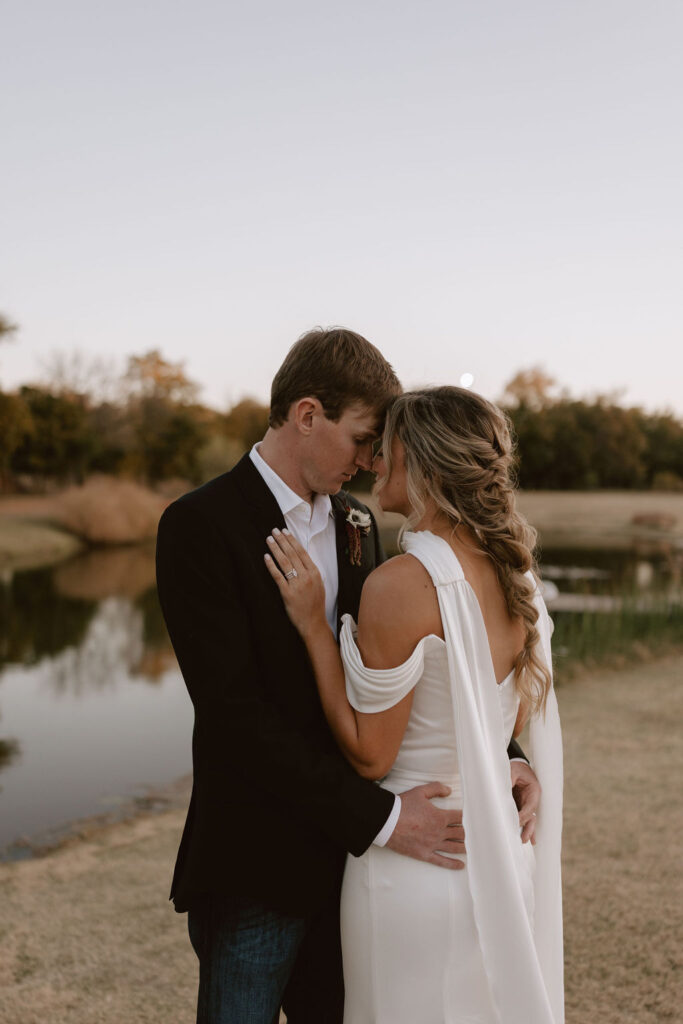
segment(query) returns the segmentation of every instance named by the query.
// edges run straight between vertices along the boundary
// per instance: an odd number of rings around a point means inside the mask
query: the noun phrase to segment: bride
[[[326,619],[323,582],[307,551],[286,531],[273,533],[266,562],[311,658],[325,715],[343,754],[359,773],[397,794],[436,778],[451,787],[451,796],[434,802],[462,809],[467,851],[459,871],[447,871],[373,844],[360,858],[347,857],[341,907],[347,1024],[561,1024],[563,1018],[560,846],[562,787],[561,738],[551,672],[550,621],[532,570],[535,533],[515,509],[512,444],[504,413],[480,396],[453,386],[403,393],[389,409],[381,452],[373,462],[380,508],[407,516],[409,531],[402,536],[404,552],[372,571],[363,589],[357,626],[345,615],[338,648]],[[509,783],[508,743],[528,722],[530,755],[543,789],[534,845],[523,842]]]

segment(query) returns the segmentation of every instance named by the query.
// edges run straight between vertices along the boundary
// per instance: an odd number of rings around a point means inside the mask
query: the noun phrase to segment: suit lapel
[[[251,460],[247,453],[232,470],[249,511],[250,522],[255,527],[264,553],[266,549],[265,540],[274,527],[285,528],[285,522],[283,514],[273,494]]]
[[[260,618],[267,626],[271,649],[263,653],[266,658],[274,657],[274,651],[278,651],[278,656],[287,666],[281,670],[282,684],[287,686],[293,672],[300,677],[307,674],[308,661],[303,643],[288,617],[283,600],[264,563],[263,557],[267,549],[266,538],[275,526],[282,529],[286,526],[283,514],[273,494],[247,454],[240,461],[231,472],[237,484],[242,500],[245,528],[241,541],[249,568],[246,582],[258,596]],[[309,686],[315,688],[312,675]]]
[[[359,599],[363,581],[363,577],[356,567],[351,564],[350,558],[346,519],[348,509],[344,491],[331,496],[332,505],[335,522],[338,576],[337,630],[338,634],[341,627],[342,614],[349,613],[357,617]]]

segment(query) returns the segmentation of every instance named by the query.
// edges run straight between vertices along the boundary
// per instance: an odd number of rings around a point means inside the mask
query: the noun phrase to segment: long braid
[[[516,498],[513,480],[514,452],[508,421],[500,409],[473,392],[453,387],[440,387],[405,393],[398,398],[390,410],[385,431],[385,460],[389,473],[391,439],[395,433],[405,448],[408,496],[413,510],[412,525],[421,518],[428,500],[457,527],[461,522],[473,530],[493,564],[504,595],[509,615],[523,623],[525,639],[514,665],[514,683],[523,705],[532,713],[542,711],[551,683],[550,671],[539,654],[538,612],[533,600],[536,584],[533,550],[536,542],[536,532],[516,509]]]

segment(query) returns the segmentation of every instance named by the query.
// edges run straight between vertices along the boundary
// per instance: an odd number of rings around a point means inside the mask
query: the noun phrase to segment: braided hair
[[[391,443],[396,436],[405,449],[406,487],[411,510],[407,528],[422,520],[428,500],[455,528],[462,523],[472,530],[495,567],[510,617],[524,623],[524,645],[514,663],[514,686],[528,714],[543,711],[551,682],[550,672],[539,652],[538,612],[533,599],[537,583],[534,555],[536,532],[516,509],[515,456],[509,421],[502,410],[476,393],[457,387],[443,386],[406,392],[396,398],[389,411],[384,433],[383,452],[387,475],[391,472]]]

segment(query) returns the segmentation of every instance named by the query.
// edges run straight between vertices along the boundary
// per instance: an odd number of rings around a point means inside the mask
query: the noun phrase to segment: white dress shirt
[[[307,551],[321,573],[325,589],[325,606],[326,618],[335,636],[337,636],[338,571],[335,522],[329,495],[315,494],[312,505],[293,491],[265,461],[258,452],[259,444],[255,444],[250,452],[250,459],[273,495],[284,517],[287,528]],[[396,796],[393,808],[386,822],[374,841],[375,845],[384,846],[393,833],[400,814],[401,804],[400,797]]]

